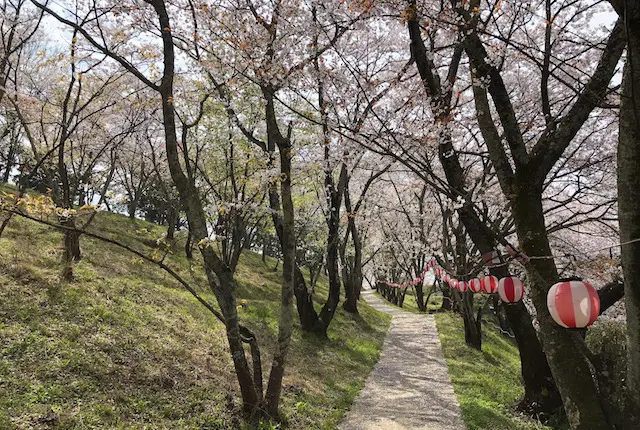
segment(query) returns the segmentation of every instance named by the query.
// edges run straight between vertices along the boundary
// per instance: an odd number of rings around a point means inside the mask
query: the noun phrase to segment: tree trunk
[[[302,330],[308,332],[318,332],[320,325],[318,315],[314,307],[313,298],[307,288],[305,279],[298,265],[295,263],[294,284],[294,293],[296,300],[296,305]],[[281,248],[283,244],[283,221],[280,212],[280,199],[276,187],[269,185],[269,202],[272,213],[272,219]],[[280,261],[278,259],[274,271],[276,271]]]
[[[441,310],[446,311],[453,311],[454,308],[453,304],[453,298],[451,289],[447,287],[442,285],[442,283],[440,283],[443,297],[442,305],[441,306]],[[440,281],[435,281],[438,282],[442,282]]]
[[[416,300],[419,311],[423,313],[427,311],[427,303],[425,300],[423,288],[422,284],[418,285],[417,284],[414,288],[416,295]]]
[[[190,260],[193,259],[193,238],[191,230],[189,228],[188,234],[185,245],[185,252],[186,258]]]
[[[531,318],[523,303],[511,305],[506,313],[508,323],[512,328],[516,339],[520,356],[522,377],[525,387],[525,396],[519,405],[522,409],[534,414],[541,412],[550,413],[561,406],[558,390],[554,385],[554,380],[545,355],[532,323]],[[477,216],[470,205],[465,205],[459,211],[460,219],[470,237],[482,255],[495,250],[496,242]],[[444,140],[445,144],[440,146],[440,158],[444,168],[448,183],[456,190],[464,189],[462,170],[457,156],[444,157],[446,151],[453,151],[453,146],[449,136],[445,136]],[[501,265],[497,267],[490,268],[490,273],[500,279],[509,276],[508,267]]]
[[[291,165],[293,154],[290,140],[282,136],[278,129],[274,106],[274,95],[271,89],[263,89],[263,93],[267,102],[266,108],[267,130],[269,140],[277,143],[280,156],[281,186],[283,222],[282,237],[283,273],[281,292],[280,315],[278,329],[278,347],[274,355],[267,389],[265,397],[268,415],[275,418],[279,418],[279,402],[286,361],[293,329],[293,308],[296,245],[295,238],[294,207],[292,195],[291,176],[292,170]]]
[[[174,237],[177,220],[177,216],[178,216],[177,212],[174,208],[170,208],[168,213],[167,220],[167,231],[165,237],[165,241],[173,241]]]
[[[482,343],[481,324],[481,319],[476,320],[473,304],[474,302],[474,298],[472,293],[467,291],[467,292],[461,294],[461,310],[464,323],[465,339],[465,343],[474,349],[481,350]]]
[[[340,292],[341,288],[338,263],[339,253],[338,255],[339,237],[339,210],[331,210],[329,216],[328,225],[327,254],[326,267],[329,280],[329,291],[327,300],[321,310],[319,317],[321,325],[322,334],[326,336],[326,332],[334,315],[340,299]]]
[[[260,406],[262,394],[257,392],[254,379],[246,357],[241,337],[237,312],[237,303],[235,295],[235,283],[232,272],[222,270],[210,246],[202,249],[205,270],[210,285],[217,283],[220,287],[212,289],[225,319],[226,333],[234,368],[239,385],[243,401],[243,408],[245,412],[250,413]],[[209,268],[217,267],[215,273]]]
[[[519,347],[521,366],[521,371],[525,392],[523,399],[519,403],[519,409],[532,414],[537,414],[541,412],[549,414],[562,406],[562,401],[540,341],[527,343],[524,347]],[[512,304],[505,304],[504,309],[509,323],[505,328],[512,328],[517,343],[536,335],[529,314],[522,302]]]
[[[623,14],[626,18],[627,54],[622,87],[619,127],[618,166],[617,175],[619,219],[622,263],[624,278],[624,292],[627,322],[628,345],[627,386],[627,414],[629,418],[629,428],[640,428],[640,241],[640,167],[640,6],[637,2],[625,1]]]
[[[505,306],[504,302],[502,302],[497,294],[492,295],[492,303],[495,315],[498,321],[499,326],[504,335],[514,334],[513,333],[509,323],[506,313]],[[528,310],[527,313],[528,316]]]
[[[353,212],[353,208],[351,202],[349,186],[350,177],[346,177],[344,184],[344,192],[345,208],[348,218],[348,231],[345,238],[341,252],[341,256],[343,265],[343,278],[345,285],[345,293],[346,299],[343,307],[345,311],[352,313],[358,313],[357,305],[362,287],[363,278],[362,267],[362,241],[355,222],[357,216]],[[353,260],[347,261],[346,251],[347,241],[350,234],[352,238],[354,250]]]
[[[541,200],[541,189],[536,189],[521,178],[518,191],[512,201],[512,209],[520,248],[527,255],[534,258],[526,265],[530,296],[536,309],[546,356],[564,404],[570,426],[575,429],[610,429],[608,424],[588,360],[582,352],[584,348],[584,341],[579,335],[563,328],[553,321],[547,307],[547,293],[552,284],[558,280],[557,271],[548,240]]]
[[[404,303],[405,298],[406,296],[407,288],[403,288],[403,290],[398,292],[399,297],[398,300],[398,306],[402,308]]]
[[[343,279],[345,294],[345,301],[343,305],[343,309],[347,312],[357,314],[358,312],[357,306],[357,302],[358,298],[356,290],[356,281],[353,273],[347,273],[343,270],[344,275]]]
[[[66,230],[64,233],[64,245],[62,261],[62,278],[70,282],[73,278],[73,264],[81,259],[80,240],[79,242],[80,235],[77,231]],[[71,229],[75,229],[75,223],[72,217],[61,222],[62,225]]]
[[[10,138],[9,146],[10,145],[7,157],[7,162],[1,181],[6,184],[9,180],[11,171],[15,162],[14,157],[15,159],[15,143],[13,142],[13,138]]]
[[[209,236],[204,208],[195,184],[187,178],[181,166],[176,128],[173,100],[173,84],[175,53],[170,20],[163,0],[150,0],[158,17],[163,44],[164,66],[163,75],[158,89],[162,100],[162,112],[167,160],[171,176],[179,195],[181,206],[186,210],[190,230],[196,242]],[[224,264],[209,245],[205,244],[200,248],[209,285],[217,300],[225,320],[226,332],[232,358],[243,401],[243,409],[249,413],[260,406],[263,393],[257,393],[252,374],[247,361],[239,330],[233,273]]]

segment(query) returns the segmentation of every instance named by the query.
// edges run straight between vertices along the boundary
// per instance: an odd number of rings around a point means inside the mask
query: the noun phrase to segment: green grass
[[[524,394],[520,373],[520,363],[517,347],[508,339],[498,333],[496,329],[485,324],[483,328],[483,339],[482,352],[467,346],[464,341],[463,321],[459,315],[451,313],[439,313],[435,315],[440,339],[456,395],[468,430],[537,429],[549,429],[549,428],[516,412],[516,403]]]
[[[51,228],[14,217],[0,240],[0,429],[60,428],[205,428],[209,429],[242,428],[245,424],[240,413],[239,394],[221,323],[164,272],[118,248],[86,237],[81,239],[83,258],[75,267],[75,281],[64,284],[59,281],[62,235]],[[334,428],[363,385],[379,354],[390,319],[361,302],[359,317],[338,310],[325,341],[301,332],[296,326],[284,382],[282,406],[285,427],[330,429]],[[237,275],[240,319],[257,333],[262,350],[264,370],[266,378],[276,337],[281,272],[272,272],[275,261],[262,262],[259,255],[248,253],[242,256]],[[100,213],[92,229],[115,238],[149,254],[154,252],[144,244],[163,236],[164,229],[139,220],[130,220],[116,214]],[[193,263],[186,260],[179,244],[166,261],[192,283],[209,302],[216,302],[206,286],[197,252]],[[321,279],[316,289],[318,307],[327,295],[327,284]]]

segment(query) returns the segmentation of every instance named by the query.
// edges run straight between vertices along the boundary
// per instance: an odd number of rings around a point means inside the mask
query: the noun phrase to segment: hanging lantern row
[[[452,288],[456,289],[461,292],[470,291],[474,293],[483,292],[489,294],[493,294],[499,291],[499,285],[501,281],[497,277],[490,275],[479,278],[475,278],[468,281],[459,281],[451,276],[443,268],[437,267],[433,269],[436,276],[446,283]],[[506,303],[513,303],[521,300],[524,295],[524,285],[522,281],[517,278],[505,278],[503,291],[505,295],[499,295]]]
[[[547,297],[547,305],[550,313],[555,322],[564,328],[584,328],[594,324],[600,312],[600,301],[596,290],[589,282],[577,281],[566,281],[557,283],[550,288]],[[500,279],[494,276],[490,275],[465,281],[460,281],[453,277],[442,268],[438,266],[436,259],[432,258],[428,263],[419,277],[412,281],[401,284],[382,282],[388,286],[396,288],[408,288],[422,283],[428,270],[432,270],[436,276],[451,287],[462,293],[468,290],[474,293],[483,292],[489,294],[497,293],[504,303],[516,303],[522,300],[525,294],[525,287],[523,281],[516,277],[507,277]],[[488,266],[492,267],[498,263],[497,251],[482,256]],[[507,249],[512,256],[517,256],[517,250]],[[521,259],[528,258],[523,264],[527,263],[529,258],[522,254]]]

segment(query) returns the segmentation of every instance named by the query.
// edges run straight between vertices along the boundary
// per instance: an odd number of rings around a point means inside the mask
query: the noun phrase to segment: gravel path
[[[380,359],[367,379],[364,387],[338,428],[342,430],[394,430],[399,429],[464,430],[465,428],[444,358],[433,315],[423,315],[407,312],[387,304],[369,290],[362,293],[368,304],[378,310],[392,315],[392,322],[385,339]]]

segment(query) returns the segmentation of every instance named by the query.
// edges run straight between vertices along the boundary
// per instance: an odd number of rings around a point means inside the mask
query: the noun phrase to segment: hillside
[[[209,428],[243,428],[239,412],[239,397],[222,325],[172,279],[152,265],[141,261],[123,250],[83,236],[81,243],[84,258],[76,265],[74,282],[60,283],[61,235],[51,228],[14,217],[0,240],[0,428]],[[329,340],[321,340],[296,328],[284,384],[282,411],[289,428],[335,428],[377,359],[390,319],[360,302],[360,316],[352,316],[339,309],[329,331]],[[240,319],[258,334],[266,372],[270,359],[269,345],[274,344],[278,308],[280,272],[273,272],[275,261],[262,262],[259,254],[245,253],[237,272]],[[100,213],[91,228],[150,254],[154,251],[145,244],[163,236],[164,228],[111,213]],[[179,244],[166,261],[189,279],[210,302],[215,302],[205,286],[198,256],[190,263]],[[321,304],[328,290],[322,278],[315,292]]]

